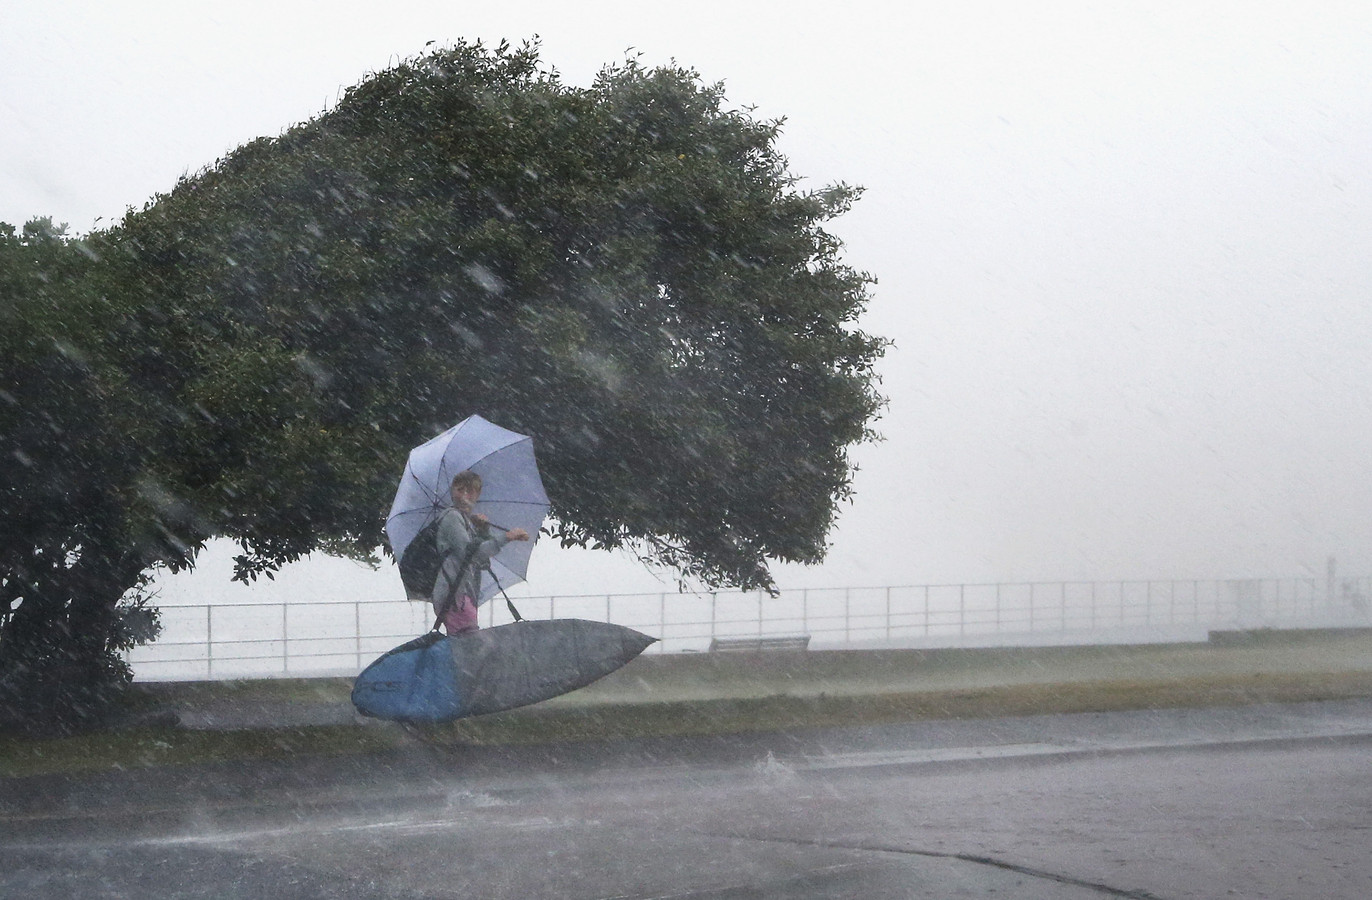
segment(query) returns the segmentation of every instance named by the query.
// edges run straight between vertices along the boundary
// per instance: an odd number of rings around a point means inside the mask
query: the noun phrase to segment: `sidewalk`
[[[1334,631],[1233,632],[1216,635],[1212,643],[981,649],[786,651],[641,656],[621,670],[581,690],[529,708],[547,714],[583,711],[769,700],[800,702],[872,701],[895,696],[944,704],[950,715],[959,715],[958,704],[1016,691],[1028,698],[1064,698],[1109,688],[1144,690],[1167,705],[1194,705],[1372,696],[1372,629]],[[325,678],[137,684],[159,709],[175,714],[183,728],[195,730],[234,730],[363,724],[350,703],[351,678]]]

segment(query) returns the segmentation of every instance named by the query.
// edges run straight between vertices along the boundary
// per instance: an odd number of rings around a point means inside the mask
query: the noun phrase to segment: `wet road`
[[[628,742],[504,751],[418,746],[392,757],[116,773],[80,780],[40,778],[0,781],[0,897],[532,898],[975,897],[1054,898],[1367,898],[1372,892],[1372,700],[1208,710],[1026,717],[683,741]]]

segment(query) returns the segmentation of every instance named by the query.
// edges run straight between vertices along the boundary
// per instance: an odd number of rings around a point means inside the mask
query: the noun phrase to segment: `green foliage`
[[[40,716],[64,725],[92,720],[130,675],[118,651],[138,634],[123,630],[119,603],[127,588],[134,586],[145,563],[130,556],[121,564],[107,552],[126,515],[116,491],[133,474],[135,464],[120,436],[123,378],[106,357],[92,352],[105,323],[106,302],[95,286],[96,254],[47,220],[34,220],[17,233],[11,226],[0,230],[0,406],[0,501],[5,513],[0,519],[0,722]]]
[[[605,70],[590,89],[570,88],[539,69],[533,51],[459,46],[385,71],[349,92],[335,110],[280,137],[249,144],[128,219],[112,237],[168,288],[158,307],[206,298],[194,326],[212,330],[215,353],[232,354],[263,341],[249,365],[278,389],[277,409],[262,402],[265,384],[250,391],[251,424],[217,398],[195,399],[217,422],[201,440],[217,457],[180,453],[207,488],[252,497],[229,530],[252,545],[248,560],[268,565],[312,547],[321,534],[345,532],[372,546],[402,450],[473,411],[536,436],[564,542],[609,547],[638,544],[650,557],[711,581],[766,587],[766,559],[818,561],[837,501],[849,495],[846,447],[863,438],[879,404],[870,369],[883,344],[854,329],[869,279],[840,263],[838,242],[821,227],[856,197],[850,188],[798,193],[775,146],[779,126],[725,108],[722,90],[681,69],[645,70],[632,63]],[[326,423],[358,443],[325,460],[283,453],[279,437],[300,421]],[[279,496],[279,485],[314,480],[327,487],[318,499]],[[307,509],[309,515],[263,524],[259,514],[266,491],[280,516]],[[186,364],[223,384],[222,362],[201,359]],[[283,364],[289,357],[305,362],[312,385]],[[262,479],[250,488],[231,482],[249,476]],[[370,522],[355,517],[362,496]]]
[[[633,61],[605,69],[590,88],[569,87],[540,66],[535,47],[459,45],[378,73],[349,91],[335,109],[276,137],[252,141],[106,230],[74,242],[44,222],[2,239],[4,454],[25,461],[3,488],[32,521],[6,526],[3,577],[13,598],[37,596],[34,565],[63,576],[83,555],[128,588],[149,565],[188,566],[206,539],[229,536],[244,546],[237,577],[250,579],[317,549],[367,558],[384,539],[382,524],[406,450],[472,412],[534,436],[563,544],[635,548],[647,558],[711,583],[768,588],[767,560],[820,561],[837,503],[850,496],[849,446],[866,438],[881,403],[872,369],[885,344],[856,329],[871,279],[845,266],[824,223],[845,210],[859,192],[845,186],[801,192],[775,145],[780,126],[727,107],[722,89],[681,68],[644,69]],[[99,601],[113,609],[113,587]]]

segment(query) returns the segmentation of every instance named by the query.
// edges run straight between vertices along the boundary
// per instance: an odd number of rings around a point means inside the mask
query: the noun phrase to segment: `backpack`
[[[437,548],[437,532],[440,519],[435,518],[423,527],[407,547],[398,565],[404,588],[408,597],[413,600],[428,600],[432,593],[443,559]]]

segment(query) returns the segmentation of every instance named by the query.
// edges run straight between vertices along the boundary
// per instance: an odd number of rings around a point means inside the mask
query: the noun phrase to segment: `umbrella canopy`
[[[538,471],[531,438],[500,427],[474,414],[411,452],[386,524],[386,530],[395,558],[403,565],[405,552],[423,528],[451,507],[450,486],[455,475],[465,470],[475,471],[483,480],[483,492],[473,511],[486,516],[494,527],[504,530],[523,528],[535,539],[550,505]],[[482,571],[477,604],[482,604],[500,589],[525,579],[533,542],[514,541],[506,545],[491,561],[491,571]]]

